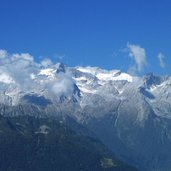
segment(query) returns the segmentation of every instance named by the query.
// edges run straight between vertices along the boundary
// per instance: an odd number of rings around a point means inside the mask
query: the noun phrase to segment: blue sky
[[[137,72],[140,74],[151,72],[155,72],[157,74],[171,74],[171,2],[170,0],[115,0],[28,0],[0,0],[0,49],[4,49],[11,53],[20,53],[25,52],[29,53],[35,57],[37,61],[47,57],[51,58],[54,62],[58,61],[62,61],[70,66],[83,65],[97,66],[108,69],[117,68],[126,71],[136,67]],[[141,62],[135,55],[140,53],[132,53],[131,45],[133,45],[141,50],[144,49],[146,61],[139,71],[137,62]],[[159,66],[159,58],[161,59],[164,65]]]

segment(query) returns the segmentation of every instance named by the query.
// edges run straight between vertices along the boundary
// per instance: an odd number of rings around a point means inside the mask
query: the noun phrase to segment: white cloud
[[[5,72],[0,69],[0,82],[8,84],[15,83],[14,81],[9,74]]]
[[[46,68],[54,64],[52,62],[50,59],[46,58],[41,61],[41,65]]]
[[[19,59],[24,60],[32,62],[34,61],[33,55],[32,57],[30,54],[26,53],[22,53],[20,54],[13,54],[12,56],[12,60],[21,60]]]
[[[164,58],[165,58],[163,54],[161,53],[159,53],[157,57],[158,57],[159,63],[161,68],[165,68]]]
[[[137,68],[134,64],[133,66],[130,66],[127,72],[131,75],[135,75],[133,76],[137,75]]]
[[[136,70],[139,72],[140,72],[147,66],[146,53],[145,49],[141,47],[138,45],[131,44],[127,44],[127,48],[129,52],[129,56],[135,61],[134,71],[136,66]]]
[[[34,93],[45,91],[46,91],[48,95],[50,93],[54,95],[54,97],[57,97],[64,94],[65,96],[69,95],[73,92],[74,88],[74,82],[71,76],[67,73],[62,73],[56,74],[56,70],[58,65],[51,63],[53,62],[49,59],[45,59],[39,63],[34,62],[34,57],[27,53],[15,54],[11,54],[4,50],[0,50],[0,90],[4,91],[4,87],[6,92],[6,90],[11,91],[15,86],[19,92],[29,92],[27,93],[36,92]],[[53,79],[47,75],[42,75],[38,74],[44,69],[50,69],[48,70],[53,72],[51,73],[54,75]],[[18,92],[12,91],[12,93],[17,95]]]
[[[4,58],[7,57],[7,51],[0,49],[0,58]]]
[[[58,82],[55,82],[52,87],[52,91],[56,94],[60,96],[63,95],[71,95],[73,93],[74,89],[74,83],[73,79],[68,75],[70,74],[59,73],[58,76]]]

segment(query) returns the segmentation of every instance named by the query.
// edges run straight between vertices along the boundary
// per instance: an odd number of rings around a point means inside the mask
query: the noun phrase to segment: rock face
[[[64,117],[68,116],[81,125],[87,128],[115,153],[118,157],[136,166],[141,170],[156,171],[171,171],[171,153],[170,155],[171,146],[171,77],[156,76],[153,74],[148,74],[143,77],[135,77],[117,70],[108,71],[95,67],[75,67],[71,68],[67,67],[62,64],[58,64],[47,68],[37,68],[34,70],[29,70],[31,75],[29,83],[29,87],[21,85],[8,75],[7,79],[1,79],[2,75],[5,77],[5,73],[0,75],[0,102],[1,102],[0,111],[1,115],[8,117],[22,115],[26,115],[35,116],[40,118],[45,117],[56,117],[60,116]],[[104,159],[104,163],[110,161]]]

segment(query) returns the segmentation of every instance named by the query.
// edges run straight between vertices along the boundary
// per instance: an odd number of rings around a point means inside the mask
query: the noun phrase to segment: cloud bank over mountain
[[[48,94],[52,94],[61,96],[62,95],[71,95],[74,90],[75,82],[69,70],[65,71],[65,67],[59,63],[52,63],[51,59],[45,58],[38,62],[35,61],[33,56],[28,53],[15,53],[11,54],[6,51],[1,49],[0,52],[0,82],[3,84],[15,87],[15,93],[31,91],[36,92],[42,90],[46,90]],[[148,66],[146,51],[145,49],[138,45],[128,43],[127,46],[126,51],[129,57],[133,60],[134,64],[131,65],[128,72],[132,75],[137,75],[143,71]],[[158,58],[161,68],[165,68],[164,57],[163,53],[159,53]],[[5,86],[1,85],[1,92],[5,91]],[[57,72],[57,68],[59,68],[58,70]]]
[[[15,84],[16,92],[16,93],[20,91],[32,91],[40,89],[47,89],[50,94],[67,95],[71,94],[74,88],[74,81],[68,72],[59,73],[58,75],[54,77],[55,72],[53,75],[50,71],[54,70],[53,69],[53,68],[57,69],[59,66],[59,64],[53,64],[50,59],[44,59],[38,63],[34,61],[34,57],[27,53],[15,54],[10,54],[6,51],[4,50],[0,50],[0,82],[4,84],[6,84],[10,86]],[[3,89],[3,86],[1,86],[1,89]],[[55,69],[54,72],[56,71]]]

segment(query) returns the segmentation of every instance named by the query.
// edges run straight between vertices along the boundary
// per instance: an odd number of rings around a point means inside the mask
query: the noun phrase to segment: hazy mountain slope
[[[23,116],[18,117],[8,118],[0,117],[0,171],[18,171],[22,170],[27,171],[35,170],[33,171],[55,171],[59,170],[64,171],[70,171],[91,170],[98,171],[102,170],[121,171],[132,171],[136,169],[126,164],[115,158],[111,152],[102,144],[98,141],[94,139],[77,132],[73,131],[70,127],[68,122],[61,120],[43,118],[36,119],[35,117]]]

